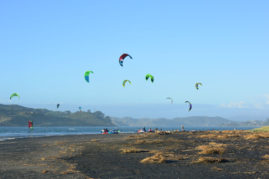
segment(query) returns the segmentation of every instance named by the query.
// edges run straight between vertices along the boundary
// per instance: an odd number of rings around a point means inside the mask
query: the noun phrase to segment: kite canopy
[[[196,89],[199,90],[199,85],[202,86],[202,83],[201,82],[197,82],[195,85]]]
[[[189,104],[189,111],[193,110],[192,109],[192,105],[191,102],[187,101],[184,102]]]
[[[128,56],[131,60],[133,58],[128,54],[127,53],[123,53],[119,58],[119,62],[120,66],[124,67],[123,66],[124,59]]]
[[[60,106],[60,104],[57,104],[57,110]]]
[[[126,86],[124,85],[128,82],[130,85],[131,83],[131,81],[129,80],[124,80],[122,85],[123,85],[124,88]]]
[[[173,99],[171,97],[167,97],[166,99],[171,101],[171,104],[173,104]]]
[[[150,77],[152,84],[154,81],[154,76],[150,75],[152,74],[147,74],[145,77],[145,78],[147,81]]]
[[[89,77],[89,76],[92,72],[93,75],[93,71],[86,71],[84,75],[84,77],[87,83],[88,82],[89,83],[90,82]]]
[[[17,97],[20,98],[20,96],[16,93],[14,93],[10,95],[10,101],[13,97]]]

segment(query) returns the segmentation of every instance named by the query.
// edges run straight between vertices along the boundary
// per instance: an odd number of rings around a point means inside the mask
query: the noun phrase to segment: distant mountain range
[[[88,111],[88,112],[79,111],[73,113],[69,111],[62,112],[58,111],[53,111],[45,109],[37,109],[29,108],[17,105],[0,105],[0,126],[28,126],[28,120],[33,120],[35,126],[114,126],[109,116],[105,116],[101,111],[92,112]]]
[[[154,126],[163,127],[179,126],[183,125],[186,127],[258,127],[262,126],[269,125],[269,119],[265,121],[257,121],[237,122],[233,121],[220,117],[214,117],[198,116],[195,116],[191,117],[180,118],[168,119],[163,118],[157,119],[145,119],[147,118],[136,119],[127,117],[123,118],[117,118],[113,117],[112,120],[113,123],[118,126],[130,126],[134,127],[145,126],[149,126],[156,127]]]

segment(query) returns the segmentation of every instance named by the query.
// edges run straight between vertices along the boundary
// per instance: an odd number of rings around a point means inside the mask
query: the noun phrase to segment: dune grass
[[[149,152],[148,150],[135,148],[136,147],[132,147],[128,148],[123,148],[119,150],[123,153],[136,153]]]
[[[223,154],[225,151],[227,147],[227,145],[225,144],[221,144],[213,142],[211,142],[207,145],[201,145],[196,147],[196,150],[200,150],[201,151],[197,154]]]
[[[186,157],[181,155],[175,155],[174,153],[160,152],[156,152],[153,156],[147,157],[141,160],[140,163],[147,164],[154,164],[167,163],[171,161],[175,161],[182,160],[186,159]]]
[[[155,144],[170,143],[179,143],[183,141],[181,140],[180,140],[173,138],[167,138],[165,139],[139,139],[134,142],[134,144]]]
[[[246,135],[243,137],[247,140],[254,140],[258,139],[269,138],[269,132],[260,131],[258,132],[254,132]]]
[[[216,171],[222,171],[224,169],[220,168],[219,168],[215,166],[214,165],[211,169],[211,170]]]
[[[269,160],[269,155],[267,154],[261,157],[264,158],[262,159]]]
[[[147,139],[141,139],[137,140],[133,143],[136,144],[159,144],[165,142],[163,140],[157,139],[153,140]]]
[[[241,134],[244,132],[241,131],[214,131],[210,132],[210,133],[198,136],[198,138],[202,138],[215,139],[226,140],[224,139],[238,138],[242,136]]]
[[[155,155],[148,157],[145,158],[140,161],[140,163],[149,164],[149,163],[151,164],[155,163],[159,164],[162,163],[166,163],[166,158],[160,153],[156,153]]]
[[[250,131],[259,132],[269,132],[269,126],[264,126],[259,128],[257,128]]]
[[[223,158],[211,157],[207,157],[201,156],[203,157],[199,157],[196,161],[193,161],[193,163],[221,163],[228,162],[228,160]]]

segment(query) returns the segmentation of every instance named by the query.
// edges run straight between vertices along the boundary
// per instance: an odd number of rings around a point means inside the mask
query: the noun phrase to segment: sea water
[[[49,136],[70,135],[96,134],[101,134],[101,130],[105,128],[108,128],[109,130],[116,129],[120,130],[120,133],[136,133],[138,129],[140,129],[143,127],[105,127],[101,126],[99,127],[35,127],[32,129],[27,128],[29,127],[0,127],[0,141],[7,140],[15,139],[17,138],[36,137]],[[196,130],[194,131],[216,130],[232,130],[236,129],[245,130],[252,129],[255,127],[238,127],[240,128],[232,127],[185,127],[186,132],[187,131],[191,131]],[[180,130],[180,127],[150,127],[154,130],[156,128],[163,130]],[[150,129],[148,128],[146,127],[146,129]]]

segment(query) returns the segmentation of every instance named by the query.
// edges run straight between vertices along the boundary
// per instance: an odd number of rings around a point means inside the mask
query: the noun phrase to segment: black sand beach
[[[262,132],[256,133],[245,131],[206,131],[202,132],[177,132],[170,134],[131,134],[109,135],[91,135],[69,136],[46,137],[19,139],[0,142],[0,178],[90,178],[193,178],[269,178],[269,133]]]

